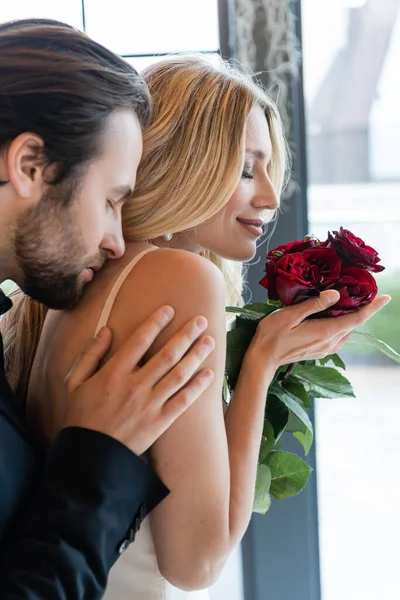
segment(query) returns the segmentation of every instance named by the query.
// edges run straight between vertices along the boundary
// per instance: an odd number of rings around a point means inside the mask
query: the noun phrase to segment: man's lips
[[[101,270],[104,265],[94,265],[84,269],[85,277],[85,278],[87,281],[91,281],[93,279],[95,272],[97,272]]]

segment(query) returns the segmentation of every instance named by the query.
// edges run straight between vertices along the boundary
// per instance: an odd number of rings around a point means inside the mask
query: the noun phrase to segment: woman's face
[[[279,205],[279,200],[267,172],[267,168],[271,158],[272,148],[268,124],[264,112],[260,107],[256,106],[251,111],[247,122],[246,133],[245,159],[243,171],[240,182],[228,203],[211,219],[194,229],[194,234],[200,250],[206,249],[223,258],[246,262],[256,254],[256,243],[263,233],[263,224],[272,217],[270,211],[274,211]]]

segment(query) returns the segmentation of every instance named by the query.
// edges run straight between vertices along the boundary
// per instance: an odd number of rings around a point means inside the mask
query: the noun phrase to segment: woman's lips
[[[248,219],[238,218],[237,220],[240,224],[244,226],[248,232],[252,233],[252,235],[256,237],[260,237],[263,233],[263,221],[259,219]]]

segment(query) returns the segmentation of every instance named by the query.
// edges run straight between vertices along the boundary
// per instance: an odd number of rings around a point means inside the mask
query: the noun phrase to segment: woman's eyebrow
[[[256,158],[257,159],[262,160],[266,160],[267,158],[267,156],[264,151],[257,149],[247,149],[245,150],[246,154],[250,154]]]

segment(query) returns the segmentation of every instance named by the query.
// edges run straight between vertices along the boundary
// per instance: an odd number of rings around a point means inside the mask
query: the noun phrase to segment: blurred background
[[[309,232],[324,239],[328,231],[345,226],[378,250],[387,269],[376,276],[382,293],[390,293],[393,301],[364,328],[400,351],[400,0],[129,0],[15,0],[11,3],[0,1],[0,21],[29,17],[52,17],[86,30],[89,35],[124,56],[139,70],[165,53],[199,51],[236,58],[254,70],[278,101],[294,158],[292,181],[272,244],[283,243]],[[397,477],[400,437],[400,367],[363,346],[349,345],[341,354],[348,365],[348,376],[355,388],[357,399],[316,401],[315,416],[316,436],[315,453],[308,458],[315,470],[309,488],[298,497],[274,505],[266,517],[255,516],[241,547],[231,558],[219,582],[211,590],[213,600],[365,600],[394,598],[398,587],[397,544],[400,534],[398,511],[400,483]],[[262,294],[256,285],[262,273],[265,245],[248,273],[253,299]],[[11,283],[2,284],[7,292]]]

